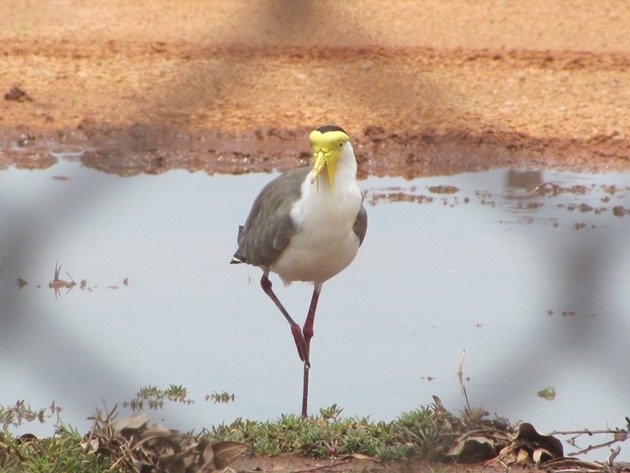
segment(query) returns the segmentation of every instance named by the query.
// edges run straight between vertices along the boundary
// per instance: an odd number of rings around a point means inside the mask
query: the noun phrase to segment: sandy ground
[[[133,1],[61,0],[0,0],[0,141],[0,164],[39,167],[55,162],[49,150],[89,149],[83,158],[85,164],[121,174],[160,172],[174,167],[231,173],[289,168],[308,160],[307,130],[324,123],[340,124],[351,133],[362,174],[413,176],[450,173],[503,165],[599,170],[630,170],[630,3],[624,0],[507,2],[500,0],[469,2],[435,0],[384,2],[373,0],[349,2],[283,0],[206,2],[190,0]]]

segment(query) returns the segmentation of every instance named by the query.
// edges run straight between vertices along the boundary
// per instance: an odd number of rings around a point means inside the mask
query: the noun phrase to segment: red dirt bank
[[[351,133],[363,174],[412,176],[451,173],[504,165],[567,168],[595,171],[630,170],[630,29],[630,6],[624,0],[595,2],[504,2],[488,0],[467,5],[456,1],[396,2],[360,1],[349,4],[271,0],[264,2],[224,2],[211,6],[196,1],[108,2],[65,0],[36,7],[16,0],[5,0],[0,28],[0,164],[40,168],[54,162],[49,149],[88,149],[82,160],[88,165],[125,175],[141,172],[160,172],[174,167],[232,173],[290,168],[308,159],[307,129],[323,123],[339,123]]]

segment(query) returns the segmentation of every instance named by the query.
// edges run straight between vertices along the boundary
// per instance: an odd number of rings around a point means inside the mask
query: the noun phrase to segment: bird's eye
[[[338,146],[340,148],[342,148],[344,144],[344,142],[340,142]]]

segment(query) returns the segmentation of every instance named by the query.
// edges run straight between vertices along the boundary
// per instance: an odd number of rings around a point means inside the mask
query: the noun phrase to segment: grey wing
[[[367,231],[368,221],[367,213],[365,208],[363,204],[362,204],[361,208],[355,220],[353,227],[354,232],[358,236],[359,240],[359,245],[361,245],[365,237]]]
[[[294,203],[301,197],[301,185],[309,171],[309,168],[300,168],[281,175],[273,180],[264,187],[254,202],[242,231],[239,233],[237,253],[241,255],[246,263],[258,266],[270,266],[287,246],[297,230],[290,216],[290,211]]]

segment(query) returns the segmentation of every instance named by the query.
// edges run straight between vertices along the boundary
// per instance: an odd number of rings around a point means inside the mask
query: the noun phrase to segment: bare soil
[[[393,462],[381,462],[353,457],[326,460],[306,458],[298,455],[283,454],[275,457],[253,456],[240,456],[230,467],[239,472],[263,471],[286,472],[310,472],[314,471],[333,472],[358,472],[367,473],[388,472],[407,473],[441,471],[452,473],[474,473],[480,471],[480,465],[461,465],[453,464],[433,465],[425,461]],[[503,473],[507,470],[502,465],[483,465],[483,471],[487,473]],[[521,473],[533,470],[523,467],[513,467],[509,469],[513,473]]]
[[[341,124],[351,134],[363,174],[412,176],[447,174],[496,166],[549,167],[596,171],[630,170],[630,4],[625,0],[532,2],[434,0],[385,2],[360,0],[350,3],[282,0],[218,2],[159,0],[124,1],[60,0],[45,2],[2,0],[0,20],[0,166],[47,167],[56,161],[49,150],[89,150],[81,159],[89,166],[124,175],[180,168],[228,173],[285,169],[309,161],[307,130],[325,123]]]
[[[506,466],[498,461],[492,461],[479,464],[431,463],[424,460],[412,460],[405,462],[382,462],[360,457],[360,455],[329,460],[307,458],[297,455],[284,454],[273,457],[265,456],[248,456],[244,455],[235,460],[231,467],[238,472],[270,471],[277,472],[297,472],[301,473],[318,471],[325,472],[351,472],[374,473],[384,472],[405,473],[443,472],[454,473],[504,473],[508,471],[512,473],[521,473],[541,471],[553,472],[558,471],[581,473],[594,470],[588,470],[586,465],[579,465],[577,461],[572,469],[561,470],[557,468],[513,465]],[[619,462],[615,464],[620,473],[630,471],[630,464]]]

